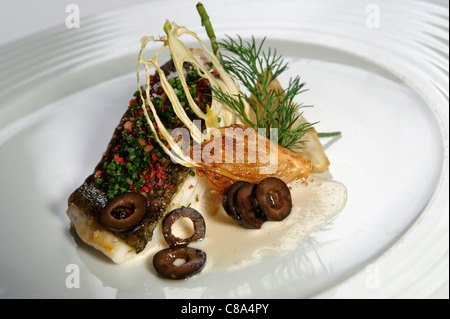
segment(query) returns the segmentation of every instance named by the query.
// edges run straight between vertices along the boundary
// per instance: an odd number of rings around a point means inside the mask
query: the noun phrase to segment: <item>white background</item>
[[[65,12],[66,6],[73,3],[79,6],[80,10],[81,24],[83,17],[87,17],[93,14],[114,10],[126,6],[128,7],[135,4],[150,2],[155,0],[40,0],[36,1],[30,0],[0,0],[0,46],[23,37],[38,33],[50,27],[56,27],[65,28],[65,20],[68,14]],[[431,2],[439,3],[449,5],[449,0],[427,0]],[[170,2],[170,0],[156,0],[159,2],[163,1]]]
[[[135,4],[150,2],[154,0],[40,0],[36,1],[30,0],[0,0],[0,46],[29,35],[35,34],[52,27],[66,28],[65,21],[69,13],[66,13],[66,7],[70,4],[76,4],[80,9],[80,20],[91,15],[112,10],[119,9],[124,6],[128,7]]]

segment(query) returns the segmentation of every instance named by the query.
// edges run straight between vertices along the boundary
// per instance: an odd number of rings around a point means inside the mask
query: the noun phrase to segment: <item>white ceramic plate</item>
[[[266,37],[268,46],[276,47],[290,62],[289,76],[300,74],[309,89],[298,102],[315,105],[304,113],[310,121],[319,121],[318,131],[343,131],[342,138],[323,141],[332,164],[330,169],[334,178],[347,186],[349,195],[347,206],[336,218],[300,243],[295,251],[281,256],[269,256],[256,264],[225,274],[203,273],[187,281],[168,282],[155,276],[150,260],[136,265],[117,266],[79,240],[71,229],[65,213],[68,196],[93,170],[109,140],[118,120],[136,88],[135,69],[140,36],[160,35],[166,18],[188,27],[206,39],[193,1],[157,1],[84,19],[80,29],[54,29],[0,48],[2,75],[0,89],[0,213],[0,297],[101,298],[274,298],[343,297],[448,297],[448,12],[445,8],[419,1],[310,1],[227,1],[204,1],[219,39],[227,35]],[[79,276],[79,286],[70,288],[74,268]]]

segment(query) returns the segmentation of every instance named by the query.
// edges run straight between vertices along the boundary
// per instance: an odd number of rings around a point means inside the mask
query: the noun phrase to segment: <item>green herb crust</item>
[[[118,237],[122,239],[139,253],[152,238],[153,232],[160,218],[164,217],[169,204],[183,182],[190,172],[189,168],[173,163],[157,142],[144,116],[138,97],[139,92],[136,92],[127,109],[115,130],[107,148],[92,174],[88,176],[83,184],[70,195],[68,202],[76,205],[90,217],[97,219],[107,202],[123,192],[138,192],[147,198],[148,210],[140,228],[133,232],[112,232]],[[150,79],[152,101],[157,108],[158,114],[168,129],[184,126],[175,114],[169,100],[159,84],[159,77],[156,73]],[[200,77],[197,72],[189,65],[184,65],[191,93],[204,112],[211,101],[211,90],[208,81]],[[178,89],[178,96],[181,103],[185,103],[187,114],[194,119],[194,115],[188,106],[183,89]],[[167,76],[176,71],[170,60],[163,68]],[[175,88],[181,85],[177,76],[172,74],[171,85]]]

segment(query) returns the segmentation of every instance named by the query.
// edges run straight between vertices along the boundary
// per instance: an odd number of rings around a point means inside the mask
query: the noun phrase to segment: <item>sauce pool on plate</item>
[[[308,180],[295,182],[288,185],[291,191],[293,207],[291,213],[282,221],[269,221],[264,223],[260,229],[249,229],[241,226],[228,216],[222,206],[220,197],[210,193],[206,180],[196,177],[192,177],[183,185],[189,185],[187,192],[183,192],[184,187],[172,203],[176,206],[188,205],[197,210],[203,215],[206,225],[206,234],[203,240],[189,245],[207,252],[207,261],[203,271],[226,271],[235,269],[241,266],[255,262],[265,255],[270,254],[274,255],[286,253],[293,250],[302,239],[323,225],[342,210],[345,205],[347,197],[347,189],[342,183],[325,178],[313,173]],[[161,230],[158,226],[155,230],[152,246],[158,250],[166,246]],[[184,231],[190,232],[187,226]]]

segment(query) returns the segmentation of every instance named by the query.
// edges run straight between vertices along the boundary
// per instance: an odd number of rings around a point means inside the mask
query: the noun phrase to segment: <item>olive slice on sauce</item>
[[[259,210],[258,204],[255,200],[253,196],[253,191],[256,186],[255,184],[249,184],[241,187],[234,195],[234,207],[237,213],[241,218],[241,223],[244,227],[251,228],[259,229],[265,221]]]
[[[142,195],[135,192],[127,192],[129,193],[124,193],[117,196],[107,203],[99,217],[99,222],[108,229],[119,232],[126,231],[135,230],[145,216],[147,211],[147,199]]]
[[[255,200],[257,201],[261,211],[268,220],[275,221],[280,221],[286,218],[290,214],[292,207],[292,200],[290,190],[284,181],[274,177],[269,177],[264,179],[258,184],[256,186],[253,193]]]
[[[239,221],[240,219],[241,221],[241,216],[237,213],[234,207],[234,195],[242,186],[246,185],[250,185],[251,183],[243,181],[238,181],[234,183],[223,193],[222,198],[222,205],[226,213],[235,220]]]
[[[206,260],[206,253],[199,249],[188,247],[172,247],[161,250],[154,255],[153,262],[154,267],[158,274],[169,279],[183,279],[194,275],[201,271],[205,264]],[[182,264],[176,264],[176,260],[181,260]]]
[[[187,246],[189,243],[201,240],[205,237],[206,227],[204,219],[202,215],[196,210],[190,207],[181,207],[170,212],[164,219],[162,223],[162,227],[163,235],[166,241],[170,247],[180,247]],[[172,232],[172,227],[175,222],[181,217],[185,217],[190,219],[193,223],[194,229],[194,234],[187,238],[180,238],[176,236]]]

